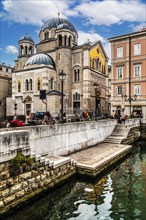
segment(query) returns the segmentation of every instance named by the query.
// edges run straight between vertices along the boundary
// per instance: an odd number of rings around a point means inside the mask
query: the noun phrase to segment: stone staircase
[[[56,168],[60,166],[68,163],[75,164],[75,161],[72,159],[68,157],[56,156],[47,156],[49,155],[43,156],[39,155],[35,153],[31,153],[30,157],[35,159],[35,161],[39,161],[40,163],[44,163],[44,164],[49,166],[50,167]]]
[[[108,143],[121,144],[124,139],[126,139],[130,129],[126,126],[124,125],[126,124],[117,124],[111,135],[106,138],[103,142],[106,143]]]

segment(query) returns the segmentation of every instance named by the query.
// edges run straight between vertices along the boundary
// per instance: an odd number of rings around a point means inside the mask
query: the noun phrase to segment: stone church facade
[[[68,114],[77,113],[84,111],[90,111],[107,112],[108,110],[107,82],[108,78],[108,58],[101,42],[97,41],[93,43],[89,41],[86,42],[82,45],[78,45],[78,34],[75,28],[67,19],[59,18],[54,18],[47,21],[40,30],[39,36],[40,42],[35,45],[33,39],[27,35],[23,37],[18,41],[19,51],[18,59],[15,62],[15,70],[12,76],[12,97],[7,97],[7,116],[17,114],[18,115],[23,114],[27,114],[28,111],[32,113],[39,111],[43,112],[48,111],[52,114],[56,114],[60,113],[61,107],[61,99],[62,95],[61,91],[61,81],[59,75],[62,70],[66,75],[65,79],[63,82],[63,94],[64,107],[63,111]],[[40,98],[40,90],[46,90],[46,99],[42,101]],[[34,55],[34,49],[36,46],[36,52]]]

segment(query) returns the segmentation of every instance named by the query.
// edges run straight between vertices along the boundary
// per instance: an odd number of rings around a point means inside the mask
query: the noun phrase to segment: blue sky
[[[0,20],[1,18],[0,27],[0,63],[4,62],[7,66],[8,65],[14,66],[14,60],[16,60],[18,55],[18,40],[27,33],[28,35],[32,37],[36,44],[39,42],[38,34],[44,22],[50,19],[58,16],[58,13],[60,13],[60,17],[67,18],[75,27],[77,31],[79,36],[78,43],[81,44],[89,39],[90,41],[101,40],[105,48],[107,54],[110,58],[110,45],[107,40],[108,38],[140,30],[144,25],[146,28],[146,0],[58,0],[0,0]]]

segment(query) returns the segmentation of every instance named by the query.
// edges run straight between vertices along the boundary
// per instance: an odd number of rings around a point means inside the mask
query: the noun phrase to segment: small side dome
[[[48,54],[38,53],[40,54],[36,54],[29,58],[25,64],[25,66],[36,64],[40,65],[42,64],[47,65],[51,65],[54,69],[55,67],[55,63],[51,56],[48,55]]]
[[[29,36],[26,34],[26,35],[21,37],[19,40],[20,41],[21,41],[25,40],[30,41],[34,43],[33,39]]]

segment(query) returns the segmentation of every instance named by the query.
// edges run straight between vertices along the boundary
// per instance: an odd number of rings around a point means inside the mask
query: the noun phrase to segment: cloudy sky
[[[1,6],[0,15],[1,22],[0,25],[0,63],[4,62],[7,66],[8,65],[14,66],[14,60],[16,60],[18,55],[18,40],[27,33],[28,35],[32,37],[36,44],[39,42],[38,34],[44,22],[50,19],[58,16],[58,13],[60,13],[60,17],[67,18],[75,27],[78,32],[79,37],[78,44],[82,44],[89,39],[90,41],[101,40],[104,46],[108,56],[110,57],[110,45],[108,42],[108,38],[132,32],[139,30],[144,26],[146,27],[146,0],[0,0],[0,8]]]

